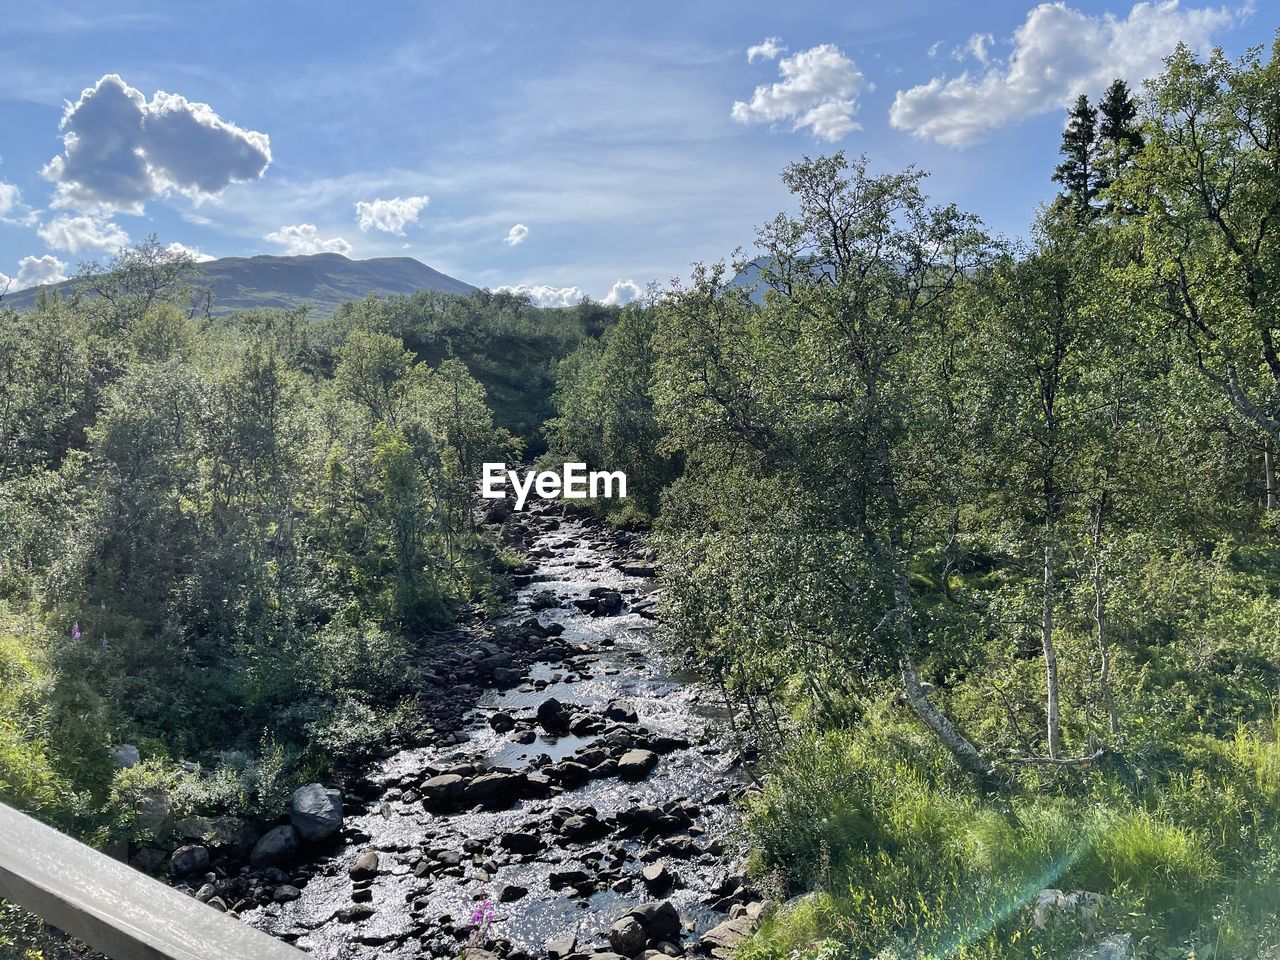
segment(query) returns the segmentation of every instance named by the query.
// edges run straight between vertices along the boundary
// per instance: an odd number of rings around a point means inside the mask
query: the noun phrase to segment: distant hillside
[[[214,312],[220,314],[253,307],[287,308],[307,303],[318,317],[332,314],[340,303],[361,299],[370,293],[407,294],[425,290],[464,294],[477,288],[407,257],[352,260],[335,252],[303,256],[278,256],[230,257],[209,261],[200,265],[204,282],[212,289]],[[4,305],[21,310],[33,305],[40,290],[60,287],[66,294],[73,280],[62,284],[27,289],[5,297]]]

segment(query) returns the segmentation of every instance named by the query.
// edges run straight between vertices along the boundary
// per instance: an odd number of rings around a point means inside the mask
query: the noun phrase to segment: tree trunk
[[[895,573],[895,607],[893,612],[895,631],[898,641],[900,674],[903,681],[906,700],[923,724],[934,733],[965,770],[983,780],[990,780],[994,774],[992,768],[977,749],[928,698],[922,686],[913,654],[915,646],[914,633],[911,621],[911,604],[909,583],[904,569],[899,566]]]
[[[1275,510],[1280,509],[1280,502],[1278,498],[1275,464],[1275,456],[1273,450],[1273,442],[1268,440],[1264,449],[1263,457],[1264,471],[1265,497],[1264,503],[1267,510]]]
[[[1100,695],[1108,715],[1108,729],[1113,738],[1118,732],[1118,714],[1115,700],[1110,684],[1111,658],[1106,630],[1102,545],[1102,530],[1106,499],[1105,489],[1100,494],[1094,510],[1092,529],[1094,610],[1095,625],[1100,657],[1099,680]]]
[[[1060,734],[1060,713],[1058,669],[1054,639],[1054,614],[1053,593],[1055,582],[1053,535],[1052,523],[1046,526],[1046,539],[1044,547],[1044,567],[1042,609],[1042,645],[1045,663],[1046,691],[1047,746],[1049,759],[1057,759],[1061,751]]]

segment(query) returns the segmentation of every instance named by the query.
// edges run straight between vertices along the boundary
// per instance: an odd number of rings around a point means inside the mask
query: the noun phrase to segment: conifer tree
[[[1062,184],[1064,188],[1058,203],[1072,211],[1079,223],[1088,222],[1094,214],[1093,201],[1097,194],[1096,154],[1098,145],[1097,128],[1097,111],[1093,108],[1085,94],[1080,94],[1070,112],[1067,125],[1063,135],[1060,151],[1064,158],[1053,173],[1053,180]]]
[[[1096,177],[1095,185],[1098,192],[1111,185],[1142,147],[1144,142],[1137,119],[1138,106],[1125,81],[1118,78],[1111,83],[1098,106]]]

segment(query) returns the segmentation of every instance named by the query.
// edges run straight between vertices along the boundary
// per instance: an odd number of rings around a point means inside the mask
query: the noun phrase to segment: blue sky
[[[1049,197],[1064,104],[1082,89],[1095,94],[1114,74],[1140,81],[1179,40],[1234,53],[1271,40],[1280,19],[1268,4],[1025,2],[754,3],[446,2],[313,3],[46,3],[37,7],[0,0],[0,273],[29,286],[152,233],[210,256],[338,250],[356,258],[407,255],[476,285],[527,287],[546,303],[587,295],[622,300],[647,282],[686,274],[692,261],[721,258],[752,242],[755,226],[788,206],[778,174],[793,159],[839,149],[868,154],[876,170],[916,164],[932,172],[930,192],[978,214],[997,233],[1021,235],[1039,203]]]

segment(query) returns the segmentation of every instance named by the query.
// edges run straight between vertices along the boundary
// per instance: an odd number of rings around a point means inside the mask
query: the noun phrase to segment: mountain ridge
[[[331,315],[341,303],[362,299],[369,294],[404,295],[426,290],[465,295],[477,288],[409,257],[385,257],[356,260],[335,252],[303,255],[261,255],[224,257],[200,263],[200,284],[208,286],[213,295],[213,313],[220,314],[251,308],[293,308],[306,305],[318,316]],[[75,278],[60,282],[26,289],[7,295],[0,304],[21,311],[34,305],[41,291],[61,290],[65,294],[75,286]]]

